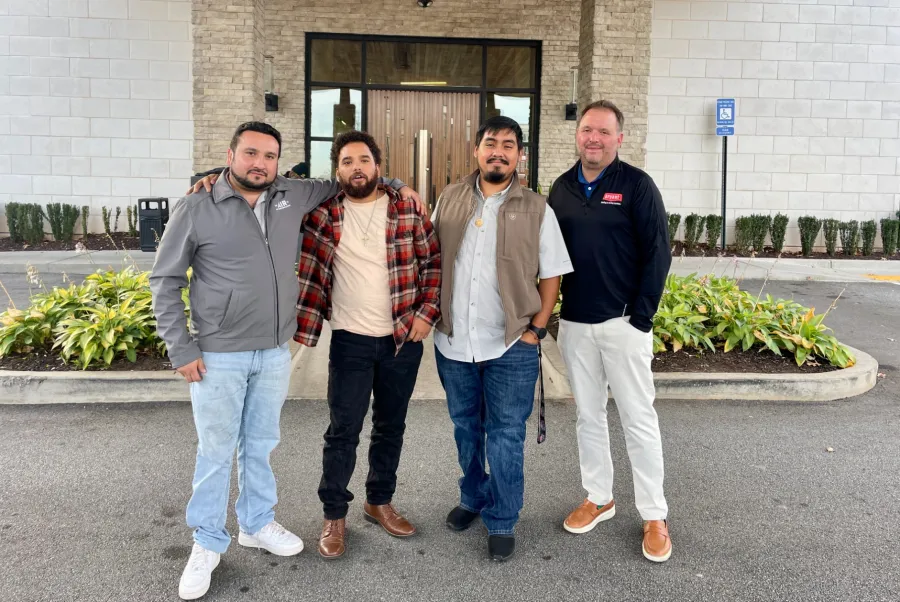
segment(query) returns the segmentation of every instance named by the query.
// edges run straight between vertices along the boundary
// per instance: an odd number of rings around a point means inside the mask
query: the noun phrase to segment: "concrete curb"
[[[54,372],[26,371],[0,371],[0,405],[27,404],[119,403],[174,401],[190,401],[189,387],[182,377],[173,371],[96,371],[92,372],[78,371]],[[301,358],[305,348],[291,341],[292,373]]]
[[[15,273],[24,272],[30,264],[42,273],[95,273],[98,269],[107,270],[120,270],[126,266],[135,266],[143,272],[152,269],[156,254],[136,251],[97,251],[81,253],[69,251],[0,252],[0,273]]]
[[[804,374],[720,373],[653,373],[657,399],[698,400],[803,401],[818,402],[839,400],[861,395],[874,387],[877,380],[878,364],[874,357],[860,350],[848,346],[858,361],[853,367],[824,373]],[[568,382],[566,368],[557,349],[556,356],[561,360],[552,366],[553,374],[564,383],[564,387],[557,385],[558,398],[573,398]],[[555,355],[545,351],[544,358],[546,362]],[[545,381],[548,374],[547,364],[544,363]],[[549,335],[543,344],[548,347],[548,343]],[[555,340],[551,347],[556,348]]]
[[[713,271],[718,274],[743,275],[744,279],[759,279],[767,276],[775,280],[799,280],[862,281],[872,280],[871,275],[900,276],[900,260],[830,259],[782,258],[688,257],[674,256],[671,272],[681,275],[693,273],[703,274]],[[92,273],[99,269],[120,269],[125,265],[135,265],[142,270],[152,269],[156,254],[137,250],[123,251],[91,251],[83,253],[68,251],[0,252],[0,273],[21,273],[31,264],[40,272],[53,273]]]
[[[660,373],[653,375],[658,399],[707,400],[802,401],[820,402],[850,398],[868,392],[877,382],[878,362],[866,352],[850,347],[857,359],[856,365],[848,369],[825,373],[810,374]],[[141,372],[30,372],[0,371],[0,404],[124,403],[190,400],[189,389],[180,376],[169,371]],[[562,358],[555,340],[549,335],[542,344],[546,399],[569,400],[573,398]],[[308,348],[292,344],[292,374],[296,374],[298,365]],[[292,383],[292,394],[287,395],[289,399],[307,398],[295,392],[306,388],[301,383]]]

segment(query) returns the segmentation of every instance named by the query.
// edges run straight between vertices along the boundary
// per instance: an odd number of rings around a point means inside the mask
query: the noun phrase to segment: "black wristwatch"
[[[542,328],[538,327],[533,324],[529,324],[527,328],[530,331],[536,336],[539,341],[544,339],[548,332],[546,328]]]

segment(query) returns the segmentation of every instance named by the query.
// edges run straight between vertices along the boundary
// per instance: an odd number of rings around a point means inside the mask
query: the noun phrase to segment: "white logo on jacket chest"
[[[285,199],[281,199],[275,206],[276,211],[288,208],[292,205]]]

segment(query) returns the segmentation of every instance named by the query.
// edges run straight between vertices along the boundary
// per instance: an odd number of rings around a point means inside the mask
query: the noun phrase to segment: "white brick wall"
[[[661,188],[668,210],[684,215],[718,213],[721,207],[721,139],[715,138],[714,102],[719,96],[736,97],[737,135],[729,139],[727,216],[730,227],[737,215],[784,212],[791,217],[788,245],[799,245],[795,219],[803,215],[861,220],[886,218],[900,207],[900,0],[753,0],[742,2],[715,0],[692,2],[655,0],[654,7],[647,155],[647,167]]]
[[[192,49],[190,0],[0,0],[0,215],[5,202],[61,202],[92,206],[92,230],[101,230],[101,207],[124,206],[146,196],[181,197],[192,173]],[[0,236],[7,231],[4,217],[0,217]]]

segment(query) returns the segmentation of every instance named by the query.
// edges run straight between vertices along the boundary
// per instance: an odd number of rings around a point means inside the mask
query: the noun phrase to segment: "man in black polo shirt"
[[[557,216],[575,272],[563,277],[559,343],[577,405],[577,433],[583,487],[588,498],[565,519],[564,528],[571,533],[585,533],[616,514],[612,491],[613,473],[607,423],[607,386],[611,387],[621,419],[635,484],[635,502],[644,522],[642,552],[650,561],[663,562],[670,557],[672,548],[666,519],[668,510],[663,490],[664,473],[661,440],[654,404],[655,394],[652,371],[652,324],[671,262],[665,210],[660,192],[649,175],[617,158],[623,138],[624,115],[612,102],[596,101],[583,109],[575,135],[580,161],[552,185],[548,201]]]

